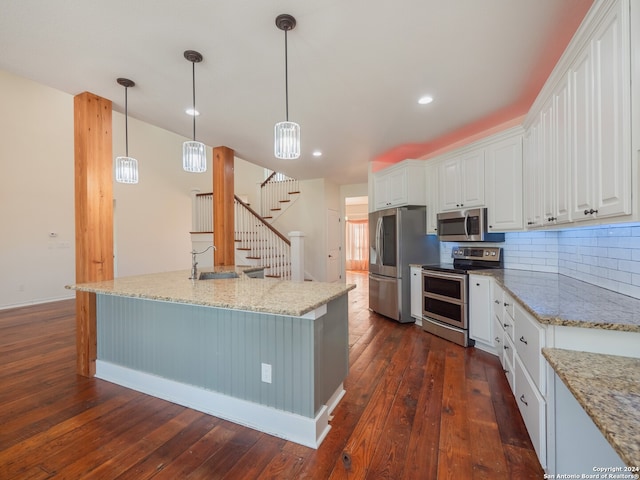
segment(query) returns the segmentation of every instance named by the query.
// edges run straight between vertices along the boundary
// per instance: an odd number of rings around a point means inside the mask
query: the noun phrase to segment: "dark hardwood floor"
[[[0,479],[194,479],[342,479],[539,479],[544,476],[497,358],[473,348],[465,349],[427,334],[414,325],[401,325],[368,311],[367,274],[350,272],[346,278],[358,287],[350,293],[350,373],[345,383],[346,395],[335,410],[330,433],[318,450],[306,448],[220,419],[96,379],[75,375],[75,351],[74,300],[0,311]]]

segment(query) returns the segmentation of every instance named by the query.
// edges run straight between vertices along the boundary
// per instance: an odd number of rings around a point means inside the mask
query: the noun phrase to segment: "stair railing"
[[[287,280],[291,279],[291,242],[271,225],[263,220],[261,216],[234,194],[235,238],[238,247],[248,251],[247,258],[257,261],[260,265],[265,267],[265,276],[282,278]]]
[[[281,173],[274,172],[260,185],[261,197],[261,212],[263,217],[271,218],[278,211],[282,209],[283,203],[290,202],[290,198],[291,194],[300,193],[298,180],[287,176]]]

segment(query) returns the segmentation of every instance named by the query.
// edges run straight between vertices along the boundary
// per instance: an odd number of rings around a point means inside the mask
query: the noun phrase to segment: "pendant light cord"
[[[128,152],[128,87],[125,87],[125,147],[126,157],[129,157]]]
[[[288,52],[287,33],[288,29],[284,29],[285,37],[285,87],[286,109],[286,121],[288,122],[289,121],[288,116],[288,107],[289,103],[288,94]]]
[[[193,141],[197,140],[196,139],[196,118],[195,97],[196,99],[195,92],[195,62],[192,62],[192,81],[193,103]]]

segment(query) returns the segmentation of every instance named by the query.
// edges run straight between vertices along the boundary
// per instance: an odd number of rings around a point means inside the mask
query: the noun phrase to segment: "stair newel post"
[[[305,234],[300,231],[293,231],[288,233],[291,243],[291,281],[304,281],[304,272],[305,268],[304,261],[304,240]]]

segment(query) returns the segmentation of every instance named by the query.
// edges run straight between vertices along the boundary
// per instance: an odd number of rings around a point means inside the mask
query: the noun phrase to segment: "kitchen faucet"
[[[204,250],[200,252],[196,252],[194,248],[191,252],[192,258],[191,276],[188,278],[194,280],[198,279],[197,264],[198,264],[196,260],[196,255],[202,254],[206,252],[210,249],[212,248],[216,251],[216,247],[213,245],[211,245]]]

